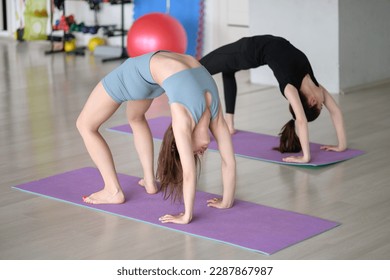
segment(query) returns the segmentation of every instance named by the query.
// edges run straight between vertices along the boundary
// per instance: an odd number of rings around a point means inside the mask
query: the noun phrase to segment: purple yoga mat
[[[353,158],[363,154],[363,151],[354,149],[348,149],[343,152],[333,152],[321,150],[322,144],[310,143],[311,156],[312,158],[309,163],[288,163],[283,161],[282,158],[298,154],[286,153],[283,154],[277,151],[273,150],[273,148],[279,145],[279,137],[251,132],[238,130],[232,137],[234,149],[236,155],[250,158],[260,160],[283,164],[289,165],[312,166],[324,166]],[[171,121],[171,117],[161,117],[148,120],[154,139],[158,140],[162,140],[166,129],[169,125]],[[131,127],[127,124],[109,128],[109,130],[128,134],[132,133]],[[209,150],[218,150],[216,141],[211,136],[211,141],[209,146]]]
[[[161,224],[157,218],[165,214],[177,214],[184,210],[182,203],[173,203],[169,200],[164,200],[161,193],[153,195],[148,195],[143,188],[138,185],[139,178],[126,175],[118,174],[120,182],[125,192],[126,202],[119,205],[90,205],[83,202],[81,197],[96,191],[103,184],[100,174],[96,168],[87,167],[16,186],[16,189],[88,208],[151,224],[192,235],[226,243],[269,255],[292,245],[336,227],[339,223],[297,213],[260,205],[254,203],[236,200],[233,208],[227,209],[217,209],[206,206],[206,201],[217,196],[213,194],[198,191],[196,195],[193,221],[188,225]]]

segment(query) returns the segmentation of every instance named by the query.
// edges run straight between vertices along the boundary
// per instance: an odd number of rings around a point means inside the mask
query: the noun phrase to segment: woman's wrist
[[[222,200],[221,205],[224,208],[230,208],[232,207],[234,203],[234,199],[233,198],[231,199],[225,199],[225,196]]]

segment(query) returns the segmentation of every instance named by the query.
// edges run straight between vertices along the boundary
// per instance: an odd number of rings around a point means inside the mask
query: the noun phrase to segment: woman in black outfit
[[[307,122],[315,120],[320,113],[323,105],[328,109],[337,133],[338,146],[326,145],[321,148],[330,151],[344,151],[347,147],[347,143],[342,114],[340,108],[326,89],[317,82],[310,64],[305,54],[293,46],[290,42],[283,38],[270,35],[261,35],[250,37],[245,37],[237,41],[214,50],[202,58],[200,62],[212,75],[222,73],[226,111],[225,117],[231,133],[235,133],[234,124],[234,112],[237,93],[237,86],[235,76],[235,72],[267,65],[271,68],[279,84],[280,91],[290,104],[289,108],[293,118],[281,129],[280,145],[277,149],[281,152],[298,152],[303,151],[303,155],[287,157],[282,160],[289,162],[308,163],[311,159],[309,145],[308,127]],[[294,128],[297,128],[297,135]]]

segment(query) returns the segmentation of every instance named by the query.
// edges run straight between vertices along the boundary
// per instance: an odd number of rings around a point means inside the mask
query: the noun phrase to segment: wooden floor
[[[93,166],[75,126],[75,121],[88,95],[98,81],[108,72],[119,65],[119,61],[104,63],[90,55],[76,56],[62,54],[44,55],[49,46],[43,42],[20,43],[0,38],[0,259],[118,259],[251,259],[270,260],[289,259],[300,260],[321,259],[390,259],[390,85],[379,86],[335,97],[344,112],[350,147],[365,150],[366,154],[354,159],[319,169],[310,169],[286,166],[237,157],[238,186],[236,198],[265,205],[298,212],[340,222],[341,226],[283,250],[271,256],[267,256],[230,245],[200,238],[41,197],[14,190],[12,186],[82,167]],[[289,118],[286,102],[276,88],[250,84],[247,71],[239,74],[239,93],[236,122],[237,128],[276,135],[281,127]],[[118,172],[136,176],[142,175],[131,137],[106,131],[106,127],[126,123],[123,105],[101,130],[112,148]],[[204,157],[199,189],[213,193],[221,193],[221,184],[218,153],[207,153]],[[311,142],[335,144],[335,134],[328,116],[325,112],[318,120],[310,125]],[[162,96],[154,102],[147,117],[170,114],[165,100]],[[215,78],[221,87],[218,74]],[[155,143],[157,152],[160,143]]]

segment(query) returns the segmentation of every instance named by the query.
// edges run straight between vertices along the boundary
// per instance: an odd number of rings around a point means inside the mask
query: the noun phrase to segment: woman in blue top
[[[337,133],[338,145],[334,146],[328,145],[322,147],[322,149],[334,151],[344,151],[347,147],[346,135],[344,130],[343,117],[337,104],[325,88],[317,82],[309,61],[304,53],[293,46],[290,42],[283,38],[270,35],[261,35],[250,37],[245,37],[235,42],[220,47],[203,57],[200,62],[212,75],[222,73],[226,111],[225,116],[230,132],[234,134],[234,113],[237,91],[235,72],[267,65],[271,68],[279,84],[280,91],[290,104],[289,108],[293,118],[282,128],[280,141],[279,152],[298,152],[302,150],[304,156],[294,156],[283,158],[287,162],[305,163],[311,161],[307,122],[315,120],[319,116],[323,104],[328,109]],[[297,135],[294,130],[297,126]]]
[[[217,88],[211,76],[203,66],[191,56],[169,52],[159,51],[128,59],[123,64],[103,78],[93,90],[77,120],[77,126],[92,159],[95,163],[101,174],[105,184],[102,190],[83,198],[86,203],[97,204],[116,204],[123,203],[125,199],[122,189],[119,183],[110,149],[98,130],[101,125],[117,110],[122,102],[127,102],[127,117],[134,133],[135,146],[145,175],[139,183],[145,187],[147,193],[155,194],[158,190],[154,174],[153,159],[153,139],[145,115],[153,100],[165,91],[169,100],[172,117],[172,123],[165,134],[158,160],[157,176],[166,197],[183,197],[185,212],[178,214],[168,214],[161,217],[160,221],[164,223],[168,222],[185,224],[190,222],[192,218],[196,184],[197,180],[197,157],[205,152],[210,141],[209,129],[217,140],[222,161],[223,193],[223,199],[212,199],[207,202],[209,206],[219,208],[228,208],[233,205],[235,189],[235,159],[230,134],[222,113],[220,106]]]

